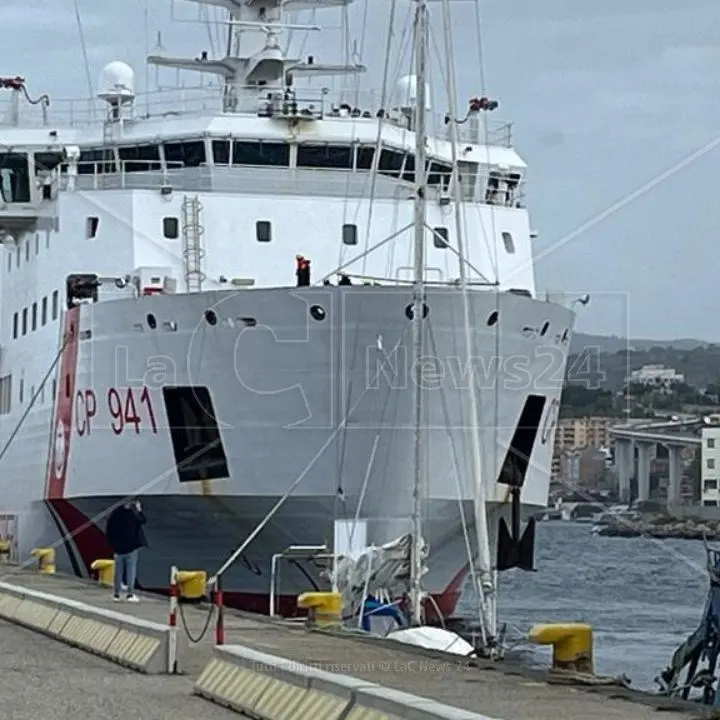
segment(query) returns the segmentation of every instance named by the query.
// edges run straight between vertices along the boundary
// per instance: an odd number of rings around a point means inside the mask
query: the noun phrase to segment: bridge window
[[[13,316],[13,337],[15,340],[18,336],[19,324],[19,313],[15,312]]]
[[[361,170],[370,170],[372,167],[375,151],[375,147],[361,146],[356,149],[356,169]]]
[[[47,308],[48,310],[47,296],[42,298],[41,313],[41,324],[44,326],[47,322]]]
[[[81,152],[78,161],[78,174],[94,174],[111,173],[116,171],[113,151],[108,148],[106,149],[92,149]]]
[[[232,159],[232,165],[263,166],[289,166],[290,148],[288,144],[283,143],[240,141],[233,142]]]
[[[715,467],[715,460],[712,458],[708,458],[707,461],[707,468],[710,469],[714,469]]]
[[[268,221],[256,221],[256,237],[258,242],[271,242],[271,223]]]
[[[400,152],[383,148],[381,152],[378,168],[378,171],[382,174],[397,178],[400,178],[403,165],[404,154]]]
[[[706,447],[709,449],[714,449],[715,447],[715,439],[713,438],[707,438],[706,443]]]
[[[34,163],[35,175],[43,175],[53,170],[63,162],[63,154],[58,152],[43,152],[34,154]]]
[[[415,156],[408,154],[405,158],[405,162],[402,177],[404,181],[411,182],[415,182]]]
[[[179,235],[179,221],[177,217],[168,216],[163,218],[163,234],[166,239],[173,240],[178,239]]]
[[[430,162],[428,168],[427,184],[430,186],[441,186],[446,189],[449,186],[450,178],[452,171],[452,166],[435,162]]]
[[[350,146],[328,145],[299,145],[297,149],[297,167],[304,167],[337,168],[344,169],[352,169],[352,149]]]
[[[30,182],[28,164],[28,156],[23,154],[7,152],[0,154],[0,195],[5,203],[30,202]]]
[[[230,165],[230,141],[226,140],[212,140],[213,161],[215,165]]]
[[[703,502],[703,506],[708,507],[717,507],[717,501],[713,500],[704,500]]]
[[[354,224],[344,224],[342,230],[342,234],[343,244],[348,245],[357,245],[357,226]]]
[[[206,162],[205,151],[205,146],[203,140],[185,140],[187,141],[169,142],[164,144],[165,158],[168,169],[178,169],[184,167],[197,167]]]
[[[86,239],[92,239],[96,237],[99,224],[99,218],[96,216],[91,216],[86,219]]]
[[[449,232],[447,227],[442,226],[433,228],[433,243],[434,247],[441,249],[447,248],[449,244]]]
[[[713,490],[717,490],[717,480],[706,480],[703,487],[704,491]]]
[[[125,172],[137,172],[156,171],[161,169],[159,145],[139,145],[141,146],[123,147],[119,148],[118,152],[122,165],[121,165]]]
[[[506,252],[510,254],[515,254],[515,249],[514,242],[511,233],[504,231],[501,235]]]

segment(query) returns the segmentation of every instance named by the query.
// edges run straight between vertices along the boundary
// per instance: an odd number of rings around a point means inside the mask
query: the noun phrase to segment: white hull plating
[[[283,288],[159,296],[97,303],[66,312],[62,326],[75,332],[59,363],[54,411],[49,386],[33,408],[4,457],[3,512],[19,515],[19,554],[24,559],[35,544],[60,541],[60,531],[76,534],[58,558],[80,573],[105,552],[102,516],[113,503],[129,495],[141,494],[147,511],[149,547],[143,557],[139,580],[145,588],[166,588],[170,564],[214,572],[297,480],[297,486],[273,519],[226,578],[225,589],[262,599],[269,593],[269,558],[292,544],[331,544],[335,518],[367,518],[369,543],[381,544],[411,530],[413,414],[413,382],[421,382],[425,390],[424,444],[427,449],[423,533],[430,546],[430,571],[424,583],[432,593],[455,592],[467,560],[462,513],[474,547],[468,355],[464,343],[462,294],[459,289],[428,288],[425,359],[411,367],[411,324],[405,313],[413,298],[409,287],[363,287]],[[530,513],[546,506],[554,429],[574,314],[567,308],[508,293],[471,290],[472,356],[478,399],[482,471],[493,543],[498,514],[507,512],[507,486],[496,482],[529,395],[545,398],[522,494],[523,511]],[[204,450],[212,435],[208,428],[183,437],[196,459],[178,473],[178,444],[170,430],[167,388],[184,387],[197,397],[207,388],[222,447],[220,456]],[[27,407],[31,386],[38,387],[57,350],[45,347],[44,357],[33,364],[38,377],[25,377],[25,402],[1,418],[4,442]],[[318,569],[305,563],[283,568],[280,592],[290,596],[321,582]],[[94,525],[78,533],[87,517]],[[452,612],[454,601],[442,609]]]

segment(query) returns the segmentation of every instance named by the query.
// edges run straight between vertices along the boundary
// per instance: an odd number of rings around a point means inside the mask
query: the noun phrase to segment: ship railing
[[[207,85],[161,87],[150,92],[137,94],[126,122],[187,117],[248,116],[267,117],[268,95],[277,97],[276,105],[282,115],[283,104],[296,104],[298,116],[344,118],[351,122],[376,122],[382,106],[380,93],[376,91],[357,91],[353,89],[306,88],[296,90],[294,100],[284,99],[282,90],[253,87],[238,87],[226,94],[219,86]],[[52,99],[50,108],[24,104],[19,109],[18,125],[24,127],[82,128],[100,125],[108,119],[108,106],[97,98],[65,99]],[[483,119],[478,130],[474,130],[467,124],[457,125],[458,142],[497,146],[510,146],[512,141],[511,124]],[[443,115],[431,112],[426,121],[431,136],[449,140],[449,130]],[[0,126],[13,124],[12,97],[4,93],[0,98]],[[384,123],[407,130],[403,119],[393,112],[385,113]]]
[[[181,162],[161,162],[157,160],[117,160],[109,158],[105,160],[90,160],[77,163],[78,173],[70,183],[67,164],[61,167],[60,190],[67,190],[74,186],[77,190],[152,190],[173,189],[192,192],[224,192],[244,194],[273,194],[336,197],[370,197],[373,182],[371,170],[355,170],[336,168],[305,168],[271,167],[259,165],[202,165],[198,167],[187,167]],[[497,207],[524,208],[524,180],[511,190],[493,190],[488,187],[489,175],[460,173],[461,195],[464,201],[483,203]],[[413,173],[404,173],[402,177],[394,177],[377,172],[375,180],[374,197],[379,198],[409,199],[413,196],[415,179]],[[450,173],[434,173],[434,181],[428,188],[428,201],[446,204],[455,200]]]
[[[187,167],[181,162],[161,162],[157,160],[117,160],[109,158],[104,160],[80,161],[77,165],[78,173],[73,179],[74,187],[79,190],[154,189],[176,189],[180,191],[205,192],[215,191],[244,194],[273,194],[342,197],[370,197],[373,183],[371,171],[327,168],[298,168],[243,165],[237,166],[203,165],[196,167]],[[524,208],[524,179],[512,191],[507,189],[501,191],[488,189],[488,174],[461,174],[460,178],[461,196],[465,201],[485,203],[497,207]],[[374,197],[378,198],[411,199],[414,191],[414,173],[406,173],[401,177],[394,177],[378,172],[375,179]],[[433,172],[434,180],[428,187],[427,200],[445,204],[455,200],[450,173]],[[62,165],[60,179],[60,190],[71,188],[67,165]]]

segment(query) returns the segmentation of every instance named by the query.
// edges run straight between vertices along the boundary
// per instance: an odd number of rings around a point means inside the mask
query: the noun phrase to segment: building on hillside
[[[702,505],[715,507],[720,505],[720,495],[718,487],[720,479],[720,426],[702,427],[701,457],[700,468],[701,501]]]
[[[684,374],[678,372],[673,368],[666,367],[661,364],[648,364],[631,372],[627,379],[627,384],[638,384],[653,388],[669,389],[673,384],[684,383],[685,379]]]
[[[601,450],[610,446],[610,428],[618,421],[612,418],[591,416],[578,418],[565,418],[560,420],[556,431],[554,452],[552,464],[552,478],[559,478],[561,474],[561,459],[566,451],[582,450],[586,449]]]

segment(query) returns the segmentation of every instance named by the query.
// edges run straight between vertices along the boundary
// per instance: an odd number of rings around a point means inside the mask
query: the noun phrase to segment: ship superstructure
[[[103,532],[106,511],[128,495],[143,494],[150,546],[141,563],[139,581],[147,589],[165,588],[170,564],[212,570],[243,541],[291,486],[295,490],[225,579],[227,597],[245,608],[268,611],[270,558],[292,545],[331,546],[335,519],[362,518],[369,543],[382,544],[408,532],[412,501],[413,386],[427,385],[423,534],[430,547],[429,572],[423,581],[445,616],[453,612],[474,546],[472,535],[477,478],[471,460],[471,428],[477,427],[491,540],[500,516],[509,516],[509,487],[520,487],[524,513],[546,507],[554,430],[574,312],[536,293],[529,219],[523,196],[526,166],[512,147],[506,127],[494,132],[487,117],[496,103],[476,97],[462,118],[445,117],[442,131],[427,140],[426,358],[411,358],[416,91],[413,77],[404,78],[388,101],[359,107],[303,79],[362,72],[365,68],[284,57],[278,41],[289,10],[347,5],[343,1],[215,0],[232,14],[231,54],[223,59],[149,57],[151,63],[219,76],[223,88],[136,98],[132,69],[117,61],[104,69],[99,92],[104,120],[96,124],[77,110],[55,120],[56,103],[25,104],[22,79],[5,81],[12,100],[0,136],[0,232],[3,240],[0,375],[0,435],[3,443],[3,511],[23,559],[31,547],[62,540],[60,561],[82,574],[109,551]],[[297,558],[282,572],[281,605],[294,609],[294,594],[323,583],[321,563]],[[461,261],[467,269],[472,338],[468,348],[458,278]],[[296,255],[311,259],[312,286],[297,288],[294,274]],[[464,257],[456,251],[456,206],[463,204]],[[475,382],[477,417],[469,418],[468,389]],[[452,123],[457,123],[457,172],[453,172]],[[352,286],[334,284],[340,270],[352,279]]]

